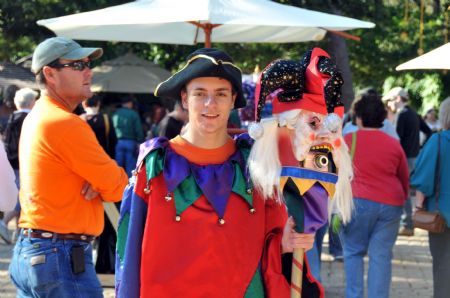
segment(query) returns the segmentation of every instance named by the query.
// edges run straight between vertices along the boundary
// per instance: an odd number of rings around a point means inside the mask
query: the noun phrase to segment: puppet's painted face
[[[338,153],[342,143],[341,132],[341,121],[338,116],[332,117],[313,112],[302,110],[292,128],[284,131],[281,135],[289,136],[292,150],[297,161],[297,166],[324,172],[336,172],[336,166],[338,167]],[[284,156],[286,154],[285,145],[281,145],[280,148]],[[281,158],[282,165],[287,165],[283,158]],[[287,142],[281,137],[280,142]],[[292,166],[292,161],[286,162]]]

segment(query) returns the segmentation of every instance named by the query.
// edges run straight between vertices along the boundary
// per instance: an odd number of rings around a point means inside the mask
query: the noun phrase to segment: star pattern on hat
[[[260,90],[257,107],[257,121],[260,121],[261,110],[263,109],[265,102],[269,95],[278,90],[280,91],[276,95],[276,96],[280,102],[292,102],[300,100],[303,94],[305,78],[305,69],[302,64],[297,61],[280,59],[272,62],[263,70],[260,79]]]
[[[342,73],[338,70],[334,61],[329,58],[322,56],[319,60],[317,67],[321,73],[330,75],[330,79],[326,83],[324,87],[324,96],[327,108],[327,113],[332,113],[336,107],[343,106],[341,99],[341,88],[344,82],[342,77]]]

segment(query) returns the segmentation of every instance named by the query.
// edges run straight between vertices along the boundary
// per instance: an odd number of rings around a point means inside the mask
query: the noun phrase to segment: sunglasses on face
[[[63,64],[57,63],[57,62],[49,64],[48,66],[54,68],[60,68],[69,67],[76,71],[82,71],[86,68],[91,68],[91,62],[89,61],[76,61],[72,62]]]

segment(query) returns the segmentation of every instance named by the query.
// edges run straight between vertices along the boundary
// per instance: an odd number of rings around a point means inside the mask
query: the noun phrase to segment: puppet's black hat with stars
[[[341,89],[343,82],[342,75],[328,54],[323,50],[319,48],[314,48],[306,53],[300,61],[286,60],[277,60],[272,62],[263,70],[257,83],[255,95],[255,120],[259,123],[262,108],[267,100],[271,100],[273,107],[273,114],[277,114],[295,109],[301,109],[324,114],[328,114],[335,113],[342,117],[344,111],[344,107],[341,100]]]

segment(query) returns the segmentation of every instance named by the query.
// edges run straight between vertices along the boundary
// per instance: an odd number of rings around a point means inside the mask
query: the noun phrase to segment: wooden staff
[[[292,262],[291,283],[291,293],[290,297],[293,298],[301,298],[302,296],[302,285],[303,271],[304,253],[304,249],[302,248],[296,248],[298,249],[294,249]]]

